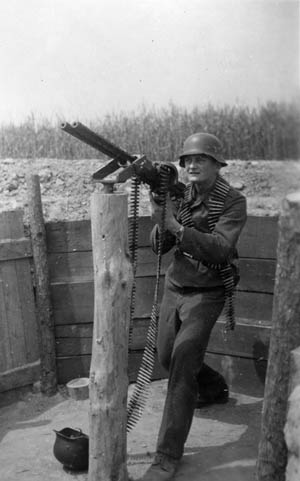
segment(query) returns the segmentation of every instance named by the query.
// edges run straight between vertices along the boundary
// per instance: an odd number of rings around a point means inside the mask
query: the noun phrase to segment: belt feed
[[[138,252],[137,248],[138,244],[138,218],[139,214],[140,192],[140,180],[136,176],[132,176],[131,181],[130,203],[129,218],[129,227],[128,238],[129,252],[131,260],[133,273],[133,280],[131,292],[130,303],[130,313],[129,336],[129,350],[132,346],[133,330],[133,320],[135,308],[136,296],[136,282],[137,260]]]
[[[210,268],[219,270],[222,281],[224,285],[226,298],[225,311],[226,318],[225,331],[233,330],[235,326],[234,299],[234,280],[231,266],[229,262],[225,264],[214,264],[203,262],[203,264]],[[213,233],[216,225],[222,213],[225,199],[229,191],[230,185],[220,176],[218,176],[213,190],[210,195],[209,204],[208,223],[211,233]],[[185,191],[184,199],[180,215],[180,220],[183,226],[188,227],[194,227],[190,206],[192,202],[192,186],[188,185]]]
[[[146,344],[133,393],[129,401],[127,409],[127,433],[131,430],[140,418],[146,403],[152,376],[155,360],[156,345],[158,326],[158,318],[159,314],[158,303],[162,256],[162,252],[165,230],[166,200],[169,182],[169,167],[162,165],[160,171],[160,183],[159,192],[163,198],[161,226],[158,245],[157,264],[155,290],[150,323],[147,335]],[[135,248],[138,246],[136,242]],[[133,309],[131,313],[133,317]]]

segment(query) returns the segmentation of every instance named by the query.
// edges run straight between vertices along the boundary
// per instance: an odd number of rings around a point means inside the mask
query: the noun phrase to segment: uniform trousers
[[[204,289],[187,287],[179,288],[166,279],[163,299],[161,305],[157,346],[159,361],[168,372],[168,387],[157,445],[157,452],[179,460],[183,454],[184,447],[191,425],[200,385],[207,378],[221,377],[218,373],[205,365],[203,361],[211,331],[223,308],[225,300],[224,286]]]

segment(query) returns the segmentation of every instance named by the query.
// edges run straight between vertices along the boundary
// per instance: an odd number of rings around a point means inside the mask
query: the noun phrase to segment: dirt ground
[[[0,211],[12,209],[19,207],[25,208],[25,219],[27,206],[26,173],[30,171],[40,175],[42,197],[45,220],[77,220],[90,218],[90,196],[96,187],[91,178],[92,174],[102,166],[108,160],[72,160],[50,159],[0,159],[1,170],[0,185]],[[288,192],[299,190],[300,182],[300,161],[248,161],[232,160],[227,167],[222,169],[222,175],[235,187],[243,192],[248,201],[248,212],[253,215],[275,215],[279,213],[282,200]],[[143,187],[141,203],[141,215],[149,215],[149,206],[147,189]],[[129,191],[129,183],[118,186],[122,190]],[[179,167],[180,178],[183,173]]]
[[[38,393],[28,392],[19,396],[19,400],[9,403],[8,397],[0,399],[0,481],[41,481],[45,479],[52,481],[65,481],[75,479],[79,481],[87,481],[87,472],[76,473],[66,472],[53,455],[55,436],[53,429],[59,430],[65,427],[79,428],[88,435],[88,418],[89,400],[77,401],[67,397],[64,390],[49,399]],[[262,399],[239,394],[231,393],[229,403],[225,405],[216,405],[196,410],[191,431],[189,435],[183,459],[175,479],[194,481],[249,481],[254,479],[255,466],[259,436]],[[142,418],[128,436],[128,471],[132,480],[140,479],[150,464],[153,456],[166,390],[166,380],[152,382],[148,403]],[[133,387],[133,386],[129,387],[129,397]]]

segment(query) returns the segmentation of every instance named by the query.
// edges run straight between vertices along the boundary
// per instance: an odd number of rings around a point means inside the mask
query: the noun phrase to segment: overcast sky
[[[179,105],[190,107],[211,102],[215,105],[226,103],[255,104],[269,100],[288,100],[296,96],[299,86],[299,27],[299,0],[63,0],[0,0],[0,123],[6,120],[18,122],[32,113],[55,120],[57,115],[71,120],[78,118],[85,120],[101,116],[110,111],[137,109],[140,104],[166,106],[170,100]]]

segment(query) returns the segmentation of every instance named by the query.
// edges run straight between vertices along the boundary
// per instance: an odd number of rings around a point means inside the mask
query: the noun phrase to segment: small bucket
[[[59,431],[54,430],[56,437],[53,450],[55,458],[61,463],[65,469],[76,471],[88,470],[89,444],[89,437],[79,429],[74,429],[67,427]]]

